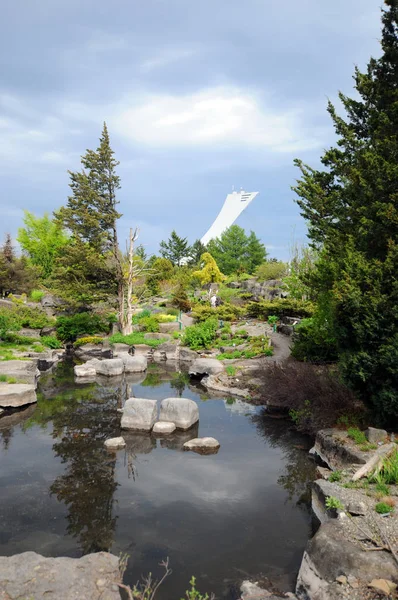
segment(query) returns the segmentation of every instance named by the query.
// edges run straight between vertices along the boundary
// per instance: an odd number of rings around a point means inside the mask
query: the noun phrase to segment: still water
[[[32,550],[47,556],[73,556],[105,550],[130,555],[125,581],[132,584],[149,572],[160,577],[159,562],[168,556],[173,573],[165,582],[157,596],[158,600],[176,600],[182,597],[191,576],[195,574],[200,591],[214,592],[218,598],[237,599],[236,585],[244,578],[265,576],[284,592],[292,589],[305,545],[311,533],[311,519],[308,506],[310,482],[313,478],[313,465],[307,455],[308,441],[291,430],[285,421],[271,418],[258,409],[238,400],[215,398],[190,384],[186,375],[151,364],[146,375],[81,384],[74,383],[72,364],[60,363],[54,374],[42,376],[39,386],[39,402],[24,411],[0,418],[0,554],[7,555]],[[198,428],[160,440],[145,434],[126,434],[127,448],[111,455],[104,449],[104,440],[120,435],[120,408],[127,397],[162,398],[181,396],[197,401],[200,418]],[[183,442],[198,435],[217,437],[222,447],[217,455],[203,456],[181,450]]]

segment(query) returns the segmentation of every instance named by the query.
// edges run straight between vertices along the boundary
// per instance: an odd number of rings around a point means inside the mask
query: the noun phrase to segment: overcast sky
[[[306,230],[290,188],[298,174],[292,163],[296,156],[316,166],[322,150],[333,142],[333,130],[325,108],[328,97],[335,100],[338,89],[351,94],[354,64],[364,68],[370,56],[379,54],[381,0],[198,0],[4,0],[0,28],[0,165],[1,236],[8,231],[15,237],[25,207],[39,216],[64,204],[68,196],[68,170],[78,170],[80,155],[88,148],[96,148],[104,119],[108,125],[123,184],[120,192],[121,232],[124,237],[129,226],[139,225],[141,241],[150,253],[157,251],[160,240],[167,238],[173,228],[192,241],[202,236],[214,220],[232,186],[261,193],[238,220],[238,224],[259,234],[272,256],[287,259],[292,240],[304,241]]]

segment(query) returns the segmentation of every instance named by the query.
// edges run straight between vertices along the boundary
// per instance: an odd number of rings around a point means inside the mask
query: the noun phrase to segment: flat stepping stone
[[[192,451],[204,455],[217,453],[220,447],[220,443],[215,438],[211,437],[205,437],[203,438],[195,438],[184,443],[183,450]]]
[[[115,438],[111,438],[106,440],[105,443],[106,448],[110,450],[115,450],[123,448],[127,445],[123,437],[117,437]]]
[[[156,423],[155,424],[152,431],[154,434],[161,435],[168,435],[172,433],[176,430],[176,427],[174,423],[170,422],[160,422],[160,421]]]
[[[0,407],[7,408],[16,408],[37,402],[37,399],[34,384],[18,384],[0,383]]]

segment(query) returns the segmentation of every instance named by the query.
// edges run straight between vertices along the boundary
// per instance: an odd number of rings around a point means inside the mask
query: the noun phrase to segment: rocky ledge
[[[45,600],[74,600],[78,599],[91,600],[120,600],[120,596],[118,583],[120,580],[118,556],[103,552],[87,555],[78,559],[62,557],[58,558],[46,558],[34,552],[26,552],[8,557],[0,556],[0,600],[20,600],[24,599]]]

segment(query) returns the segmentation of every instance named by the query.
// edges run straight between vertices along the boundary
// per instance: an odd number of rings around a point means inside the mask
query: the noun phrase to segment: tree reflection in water
[[[63,380],[57,394],[50,399],[46,399],[43,393],[34,416],[29,420],[28,426],[34,424],[45,425],[51,420],[53,425],[54,452],[66,466],[64,474],[58,477],[50,487],[50,492],[68,507],[68,522],[67,533],[78,539],[83,554],[109,550],[113,542],[117,517],[113,516],[114,496],[117,485],[114,478],[116,456],[107,452],[103,444],[107,438],[120,434],[120,417],[116,411],[125,390],[125,381],[120,381],[117,387],[101,387],[94,384],[79,386],[71,386],[70,378],[66,378],[65,384],[68,389],[62,389]],[[51,383],[57,385],[57,377]],[[43,382],[44,389],[49,382]]]
[[[312,445],[310,438],[296,432],[292,429],[286,428],[286,420],[273,418],[264,408],[260,413],[256,414],[251,417],[257,428],[259,435],[265,438],[268,444],[272,447],[277,447],[282,450],[286,458],[285,472],[278,479],[278,484],[282,486],[288,494],[289,501],[298,496],[297,505],[304,507],[308,511],[310,510],[311,490],[311,485],[315,475],[315,465],[313,461],[309,459],[308,451]]]

